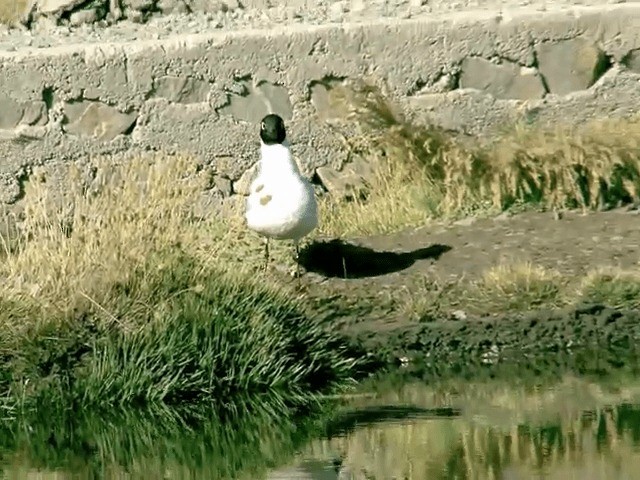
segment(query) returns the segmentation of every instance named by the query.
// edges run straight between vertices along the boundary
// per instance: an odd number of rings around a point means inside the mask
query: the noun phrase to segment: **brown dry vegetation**
[[[332,121],[335,129],[345,131],[342,137],[352,157],[363,159],[377,168],[377,176],[370,180],[363,195],[349,200],[326,197],[322,203],[321,233],[328,237],[343,237],[377,235],[473,216],[490,216],[506,211],[515,213],[530,210],[602,210],[640,201],[640,117],[595,121],[579,127],[534,128],[521,125],[490,141],[461,139],[432,127],[407,123],[379,88],[362,82],[332,88],[329,95],[336,111],[345,112],[343,118]],[[585,300],[605,303],[619,308],[637,308],[640,288],[640,272],[635,265],[627,268],[596,269],[585,277],[570,277],[540,265],[512,260],[494,265],[478,278],[444,283],[425,278],[410,286],[399,286],[387,301],[402,306],[404,314],[413,318],[438,318],[444,311],[458,308],[473,313],[500,313],[569,305]],[[345,134],[355,127],[356,135]]]
[[[567,276],[551,269],[525,262],[500,263],[484,271],[480,278],[471,280],[461,278],[446,283],[433,280],[426,276],[407,286],[392,290],[383,297],[381,304],[391,309],[398,308],[407,319],[422,322],[446,318],[456,311],[479,316],[529,312],[541,309],[556,309],[564,307],[575,307],[586,302],[605,305],[620,309],[640,309],[640,274],[638,270],[613,268],[605,269],[595,269],[585,276]]]
[[[23,17],[26,10],[30,2],[29,0],[0,0],[0,23],[8,24],[12,24],[18,21]]]
[[[207,178],[195,173],[196,163],[187,158],[178,158],[170,163],[157,156],[133,159],[130,163],[118,164],[108,159],[98,159],[86,168],[96,168],[97,176],[89,185],[85,179],[86,171],[72,164],[60,192],[50,186],[43,172],[36,171],[27,185],[24,219],[20,226],[20,235],[3,241],[5,257],[0,270],[3,281],[0,287],[0,298],[28,304],[36,301],[39,308],[65,314],[91,302],[96,305],[109,305],[108,286],[127,280],[137,266],[143,265],[150,253],[166,250],[179,246],[194,254],[206,248],[207,238],[200,227],[194,228],[191,203],[202,189]]]
[[[356,126],[357,135],[344,135],[345,143],[351,154],[375,165],[380,165],[378,178],[372,181],[366,198],[353,201],[328,200],[322,222],[325,233],[335,235],[372,234],[423,224],[431,219],[493,213],[524,206],[558,210],[569,208],[594,209],[606,208],[640,200],[640,118],[595,121],[580,127],[559,126],[554,129],[529,128],[521,125],[491,141],[476,142],[462,141],[435,128],[407,123],[378,88],[364,83],[357,83],[348,87],[334,87],[330,96],[337,110],[349,112],[338,126]]]
[[[194,403],[211,401],[225,391],[228,398],[246,401],[241,391],[264,389],[272,408],[284,406],[289,400],[313,401],[310,388],[290,386],[280,389],[287,381],[299,382],[305,375],[305,368],[276,364],[303,357],[289,355],[284,351],[292,346],[300,352],[319,347],[312,360],[305,361],[318,379],[318,368],[325,354],[333,357],[342,347],[330,348],[319,339],[331,334],[304,313],[303,306],[284,294],[285,287],[271,285],[252,274],[254,267],[243,259],[242,242],[234,242],[233,221],[221,221],[215,214],[204,220],[196,218],[194,209],[209,175],[191,159],[148,156],[117,163],[103,158],[86,167],[96,173],[94,178],[72,165],[63,185],[50,185],[37,171],[26,186],[25,216],[15,241],[4,240],[0,277],[0,353],[3,357],[0,385],[2,411],[8,414],[48,402],[55,408],[67,408],[75,402],[100,408],[116,404],[170,404],[184,398]],[[325,365],[342,366],[346,386],[351,366],[334,357]],[[299,339],[307,346],[293,346]],[[219,367],[226,375],[213,374]],[[264,387],[251,385],[255,379]]]

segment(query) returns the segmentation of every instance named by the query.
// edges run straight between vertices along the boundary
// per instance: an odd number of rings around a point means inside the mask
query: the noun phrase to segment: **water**
[[[341,413],[329,421],[325,417],[301,423],[269,409],[256,410],[249,416],[227,415],[221,420],[215,412],[111,412],[108,416],[84,415],[80,412],[28,423],[10,422],[0,433],[0,456],[2,460],[2,479],[65,479],[69,478],[209,479],[226,478],[249,479],[402,479],[425,480],[466,479],[542,479],[619,480],[640,478],[640,381],[630,377],[611,378],[603,382],[567,375],[556,382],[521,381],[516,377],[505,380],[418,382],[400,383],[380,382],[367,389],[368,395],[354,397],[341,407]]]
[[[380,392],[377,398],[357,402],[361,410],[368,409],[370,417],[331,440],[315,440],[308,448],[310,453],[338,452],[342,457],[344,469],[350,474],[340,478],[377,479],[502,479],[506,480],[531,479],[631,480],[640,478],[640,382],[631,380],[602,383],[571,377],[566,377],[557,383],[549,385],[510,385],[502,381],[463,384],[458,382],[449,382],[433,387],[422,384],[407,384],[394,391]],[[375,407],[395,405],[396,411],[380,407],[376,418]],[[403,413],[400,405],[412,406]]]

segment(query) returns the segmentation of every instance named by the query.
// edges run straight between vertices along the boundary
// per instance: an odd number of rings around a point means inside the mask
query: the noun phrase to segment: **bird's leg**
[[[300,272],[299,255],[299,243],[296,239],[296,241],[294,241],[295,251],[296,272],[296,276],[299,280],[300,276]]]
[[[120,7],[120,1],[118,0],[109,0],[109,12],[113,18],[113,20],[118,20],[122,18],[122,10]]]
[[[264,270],[265,272],[268,268],[269,260],[269,238],[267,237],[265,237],[265,255],[264,259],[265,261],[264,266]]]

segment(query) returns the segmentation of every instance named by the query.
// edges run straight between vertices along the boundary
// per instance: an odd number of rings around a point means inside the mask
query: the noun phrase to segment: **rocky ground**
[[[523,313],[486,315],[466,312],[464,302],[426,316],[415,316],[402,305],[402,299],[419,304],[422,296],[428,303],[433,285],[475,280],[489,268],[504,261],[508,263],[527,261],[559,272],[564,276],[578,278],[598,267],[640,268],[640,213],[637,209],[623,208],[607,212],[565,212],[562,216],[549,212],[533,212],[430,226],[390,235],[358,239],[348,246],[334,242],[313,244],[302,252],[302,262],[308,270],[302,281],[303,294],[324,312],[324,320],[364,341],[368,348],[395,362],[455,368],[456,363],[496,364],[503,360],[525,362],[535,368],[537,358],[547,362],[548,352],[563,352],[570,358],[593,362],[594,356],[574,357],[576,352],[602,348],[613,353],[605,363],[625,362],[635,351],[635,345],[640,337],[640,312],[616,310],[605,305],[576,305],[562,309],[545,309]]]
[[[178,35],[209,33],[213,30],[267,29],[284,26],[297,26],[369,21],[376,19],[405,19],[459,12],[473,16],[474,11],[492,9],[497,13],[516,8],[525,8],[543,11],[549,8],[559,9],[579,6],[602,5],[602,0],[489,0],[294,0],[279,2],[264,0],[96,0],[92,1],[64,0],[0,0],[0,24],[3,16],[15,16],[17,28],[0,27],[0,50],[11,51],[27,48],[41,48],[82,43],[121,42],[140,40],[153,40]],[[604,3],[626,3],[628,0],[608,0]]]

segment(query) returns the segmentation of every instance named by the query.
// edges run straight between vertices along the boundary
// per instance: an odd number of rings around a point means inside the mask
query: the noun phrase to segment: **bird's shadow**
[[[427,247],[407,252],[380,251],[346,242],[338,239],[327,241],[316,241],[307,245],[300,250],[299,263],[306,271],[316,273],[327,277],[352,278],[361,278],[379,276],[403,270],[414,264],[416,260],[432,259],[437,260],[444,253],[448,252],[452,247],[440,244],[434,244]]]

